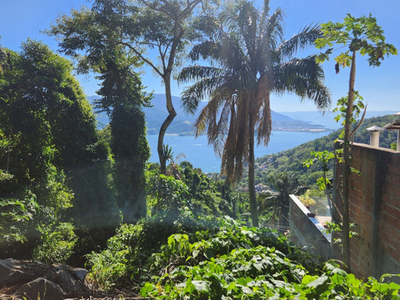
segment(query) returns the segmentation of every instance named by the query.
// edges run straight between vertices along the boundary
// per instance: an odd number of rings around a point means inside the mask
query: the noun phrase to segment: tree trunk
[[[283,193],[281,201],[281,210],[279,220],[279,226],[278,231],[282,232],[286,232],[288,230],[289,226],[289,194],[285,193]]]
[[[351,133],[351,123],[353,115],[354,89],[356,70],[356,51],[353,51],[352,56],[352,61],[351,65],[349,85],[348,100],[346,112],[345,129],[344,141],[343,146],[343,170],[342,168],[343,176],[343,200],[343,226],[342,230],[343,250],[343,261],[347,266],[350,271],[350,239],[349,234],[350,230],[349,205],[349,187],[350,165]]]
[[[161,174],[166,174],[166,157],[163,152],[164,138],[167,129],[177,114],[173,106],[172,100],[171,89],[171,71],[167,71],[163,79],[164,79],[166,98],[166,107],[169,114],[165,120],[160,128],[158,139],[157,151],[159,156],[160,166],[160,170]]]
[[[252,224],[254,227],[258,227],[259,223],[257,205],[255,187],[255,166],[254,143],[254,126],[252,112],[250,109],[249,111],[249,163],[248,184],[250,203],[250,205]]]

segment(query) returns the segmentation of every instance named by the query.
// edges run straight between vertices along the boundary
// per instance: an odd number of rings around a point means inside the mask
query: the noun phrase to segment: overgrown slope
[[[256,160],[256,184],[260,183],[268,185],[267,178],[283,172],[293,172],[298,175],[302,182],[310,186],[314,185],[317,178],[321,177],[321,171],[317,163],[308,169],[302,165],[305,160],[311,158],[310,151],[321,151],[325,150],[332,151],[334,142],[339,136],[341,129],[340,129],[328,135],[300,145],[294,148],[280,152],[276,154],[267,155]],[[366,129],[374,125],[382,127],[395,119],[394,115],[385,115],[387,116],[376,117],[365,119],[355,135],[354,142],[360,143],[369,144],[370,140],[370,134]],[[396,143],[397,131],[383,131],[380,135],[380,147],[390,148],[391,144]],[[242,181],[240,185],[243,186],[248,173],[245,173]]]

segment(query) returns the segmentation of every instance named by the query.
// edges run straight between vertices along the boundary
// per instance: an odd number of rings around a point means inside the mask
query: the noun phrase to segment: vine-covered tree
[[[148,105],[150,98],[142,90],[142,85],[138,74],[134,72],[132,67],[138,63],[136,58],[127,59],[129,56],[124,54],[120,49],[114,49],[109,51],[106,57],[99,62],[98,67],[102,75],[98,78],[102,80],[102,87],[98,92],[102,97],[97,103],[97,107],[108,112],[111,118],[111,149],[114,156],[115,163],[114,170],[114,180],[116,191],[117,202],[123,213],[124,222],[132,222],[146,216],[145,179],[144,171],[146,162],[149,158],[150,154],[149,148],[146,137],[145,117],[142,109],[143,105]]]
[[[226,173],[228,181],[235,181],[241,177],[244,163],[248,163],[249,168],[248,185],[253,226],[258,226],[257,204],[254,183],[254,154],[255,134],[259,144],[268,145],[272,128],[271,123],[270,94],[275,93],[293,92],[303,98],[313,99],[319,109],[325,109],[330,102],[329,93],[322,83],[323,71],[315,60],[315,55],[300,59],[292,57],[298,49],[303,49],[313,44],[320,35],[318,26],[308,26],[288,40],[283,39],[283,11],[279,8],[270,15],[269,1],[265,1],[261,10],[257,9],[251,2],[237,1],[227,7],[218,18],[208,22],[211,27],[213,23],[215,29],[204,42],[194,47],[191,53],[191,58],[196,61],[201,57],[212,62],[211,66],[203,66],[197,65],[184,68],[178,79],[183,82],[196,80],[195,84],[183,92],[182,99],[186,110],[193,113],[196,109],[199,101],[209,95],[210,99],[207,106],[202,110],[196,123],[198,135],[208,126],[207,131],[209,142],[213,144],[216,152],[222,156],[222,172]]]

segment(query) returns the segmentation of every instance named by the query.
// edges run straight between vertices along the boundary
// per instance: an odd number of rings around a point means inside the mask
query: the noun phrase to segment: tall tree
[[[292,194],[299,195],[304,193],[307,189],[307,187],[300,183],[298,176],[292,172],[287,173],[285,172],[272,177],[268,178],[273,188],[276,193],[275,196],[280,210],[279,217],[279,230],[285,231],[288,230],[289,222],[289,195]]]
[[[65,53],[79,60],[79,71],[84,72],[92,70],[100,74],[97,78],[101,80],[101,88],[98,92],[102,97],[97,103],[97,108],[108,113],[111,120],[111,149],[115,158],[114,172],[115,192],[118,205],[122,211],[125,222],[133,222],[145,216],[146,210],[144,191],[144,165],[149,156],[149,151],[145,134],[145,124],[144,115],[141,108],[148,104],[149,98],[142,91],[142,85],[137,73],[132,69],[141,67],[137,58],[140,51],[128,46],[131,40],[140,39],[139,35],[143,32],[143,26],[138,19],[142,16],[137,10],[137,6],[127,1],[121,0],[106,1],[100,0],[94,2],[91,9],[83,8],[79,11],[73,10],[70,16],[63,16],[58,19],[57,24],[51,28],[50,33],[62,37],[60,45]],[[86,55],[81,56],[83,50]]]
[[[23,44],[21,53],[16,53],[9,51],[7,63],[3,64],[4,72],[2,77],[0,111],[1,118],[0,125],[6,137],[12,139],[10,149],[6,156],[1,155],[1,165],[8,166],[9,172],[14,175],[15,184],[21,186],[33,186],[33,192],[37,193],[39,203],[46,204],[49,198],[40,198],[36,188],[40,188],[46,191],[46,184],[40,183],[53,173],[64,173],[69,187],[74,193],[74,216],[76,221],[94,221],[97,217],[97,224],[104,224],[104,218],[98,215],[97,206],[109,207],[111,199],[106,197],[106,181],[102,164],[107,158],[107,149],[99,140],[96,129],[96,121],[91,107],[78,83],[72,74],[72,64],[67,60],[52,52],[47,46],[35,41],[29,41]],[[84,175],[89,168],[92,172],[90,177],[93,181],[89,185]],[[99,177],[95,176],[95,168],[99,173]],[[49,167],[54,170],[50,172]]]
[[[354,119],[353,113],[355,108],[354,101],[357,94],[355,90],[356,60],[357,53],[369,56],[368,61],[370,66],[379,66],[384,57],[393,54],[397,54],[397,50],[393,45],[386,43],[382,28],[377,25],[376,19],[370,15],[356,18],[348,14],[344,19],[344,23],[339,23],[329,22],[321,25],[323,36],[316,40],[315,44],[318,49],[329,47],[327,51],[319,56],[319,63],[328,59],[333,50],[332,46],[336,44],[340,45],[340,49],[344,46],[347,50],[338,54],[335,58],[336,63],[335,68],[337,73],[343,67],[350,67],[349,81],[349,85],[347,97],[342,98],[343,110],[345,111],[343,145],[342,166],[342,177],[341,196],[343,211],[343,225],[342,229],[343,251],[343,261],[350,269],[349,210],[349,177],[351,172],[350,163],[350,159],[351,143],[353,134],[351,126]]]
[[[74,212],[73,217],[76,224],[83,225],[106,225],[111,220],[110,213],[105,210],[100,211],[99,207],[109,207],[111,203],[107,196],[107,176],[102,172],[101,163],[107,159],[107,150],[98,139],[94,114],[79,85],[72,75],[72,66],[69,61],[52,52],[49,48],[41,43],[29,40],[22,45],[20,54],[6,49],[2,50],[0,82],[0,143],[6,151],[0,151],[0,169],[7,169],[6,178],[0,185],[0,200],[4,209],[1,214],[11,210],[10,216],[17,217],[23,212],[21,219],[14,219],[15,224],[8,224],[11,232],[20,226],[31,232],[37,230],[39,224],[42,228],[49,228],[49,224],[61,221],[70,212]],[[30,249],[26,247],[13,247],[16,251]],[[31,219],[35,223],[24,224],[23,220]],[[89,177],[84,170],[92,169]],[[72,205],[74,210],[64,211]],[[107,223],[103,218],[107,213]]]
[[[145,118],[142,109],[143,105],[148,105],[151,96],[147,96],[142,91],[142,86],[141,81],[137,73],[133,71],[132,65],[137,65],[137,57],[129,58],[119,48],[109,51],[107,55],[98,65],[99,71],[103,74],[98,78],[102,80],[101,88],[98,93],[103,97],[97,103],[97,107],[108,112],[111,118],[111,149],[115,159],[114,176],[114,180],[116,187],[116,192],[117,202],[123,213],[124,222],[134,222],[141,218],[146,216],[145,181],[144,171],[146,162],[149,158],[150,154],[149,148],[146,137],[146,133]]]
[[[313,100],[319,109],[324,109],[330,102],[329,94],[322,83],[323,71],[315,61],[315,57],[311,56],[301,59],[292,57],[295,52],[313,44],[320,32],[318,27],[308,26],[288,40],[283,40],[283,11],[279,8],[269,16],[269,1],[265,1],[264,5],[260,11],[251,2],[239,1],[227,7],[219,17],[220,22],[214,20],[216,31],[203,43],[194,47],[191,53],[192,59],[207,58],[218,66],[193,66],[184,68],[180,76],[180,81],[189,81],[198,80],[195,84],[184,90],[182,98],[186,109],[190,112],[194,112],[200,100],[210,95],[209,103],[201,112],[196,124],[198,134],[208,126],[208,140],[222,157],[221,171],[225,172],[229,181],[234,181],[241,178],[243,165],[247,161],[249,168],[248,185],[253,226],[258,226],[258,220],[254,179],[254,146],[256,133],[258,144],[268,145],[271,132],[270,94],[274,92],[281,94],[285,92],[293,92],[303,99],[308,98]]]
[[[168,127],[176,116],[176,112],[172,103],[171,84],[173,72],[176,68],[189,37],[192,37],[189,23],[193,17],[194,11],[202,1],[198,0],[138,0],[134,1],[120,0],[95,0],[91,10],[83,9],[79,11],[73,10],[70,16],[63,16],[58,19],[56,25],[51,28],[50,33],[61,38],[60,44],[62,51],[77,58],[81,55],[83,50],[87,55],[81,62],[93,55],[97,55],[99,50],[106,44],[118,44],[133,52],[161,78],[165,88],[166,104],[168,115],[160,128],[157,149],[161,167],[161,172],[165,173],[167,160],[163,145],[164,137]],[[152,60],[157,55],[157,61]]]

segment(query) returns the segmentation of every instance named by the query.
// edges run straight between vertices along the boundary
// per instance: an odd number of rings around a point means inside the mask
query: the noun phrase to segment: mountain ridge
[[[193,126],[201,110],[206,106],[207,102],[200,102],[196,113],[193,115],[186,113],[182,107],[180,97],[172,96],[172,101],[177,114],[167,131],[167,134],[194,135],[195,134],[195,130]],[[152,107],[146,107],[142,109],[146,116],[147,130],[147,134],[158,134],[159,129],[167,116],[168,115],[165,103],[165,94],[154,94],[151,101]],[[328,129],[322,125],[295,119],[280,113],[271,110],[272,124],[273,131],[325,131]],[[100,128],[105,127],[109,122],[108,116],[104,113],[96,113]],[[89,96],[88,99],[91,104],[93,104],[95,99],[99,99],[99,96]]]

